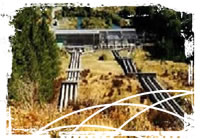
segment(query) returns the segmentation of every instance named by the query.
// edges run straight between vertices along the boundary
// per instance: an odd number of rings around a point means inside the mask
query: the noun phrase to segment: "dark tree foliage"
[[[105,26],[110,27],[114,24],[120,26],[120,21],[121,23],[122,18],[128,18],[129,15],[133,15],[135,13],[134,8],[135,7],[124,7],[120,9],[123,9],[119,12],[112,11],[114,10],[112,9],[117,7],[104,7],[104,9],[103,10],[99,10],[91,8],[86,6],[82,7],[78,6],[79,7],[69,6],[64,6],[61,11],[62,15],[62,17],[82,17],[88,19],[100,18],[105,21],[107,25]],[[97,22],[95,23],[99,24],[101,23]],[[59,17],[58,14],[57,17]],[[98,25],[97,26],[98,28]]]
[[[41,7],[43,8],[33,7],[27,7],[18,11],[17,15],[14,18],[11,23],[15,28],[15,35],[11,37],[11,44],[13,56],[12,67],[12,74],[8,84],[8,90],[9,98],[13,98],[20,101],[20,90],[18,84],[19,80],[25,82],[29,79],[34,85],[34,93],[37,95],[40,102],[48,101],[52,97],[53,93],[53,83],[54,79],[58,76],[59,70],[58,50],[55,39],[53,35],[49,29],[49,23],[51,22],[51,18],[49,12],[50,8]]]
[[[129,17],[135,15],[135,7],[130,6],[126,6],[121,8],[123,9],[119,11],[119,16],[125,18],[131,18]]]
[[[148,37],[152,35],[156,37],[154,38],[156,46],[151,52],[153,57],[154,57],[173,60],[178,61],[184,61],[187,59],[184,55],[184,40],[187,39],[192,39],[194,36],[192,29],[192,18],[191,14],[182,13],[157,5],[159,6],[144,6],[136,7],[136,14],[132,20],[133,25],[137,30],[139,32],[145,32]]]
[[[84,7],[76,6],[78,7],[70,6],[66,6],[62,7],[62,16],[65,17],[78,17],[76,16],[84,17],[88,17],[93,16],[93,9],[89,7],[85,6]]]

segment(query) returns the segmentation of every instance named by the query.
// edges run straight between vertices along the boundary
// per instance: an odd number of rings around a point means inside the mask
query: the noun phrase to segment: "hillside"
[[[102,104],[106,104],[111,103],[126,97],[143,92],[143,90],[135,77],[128,77],[124,76],[120,67],[116,62],[109,51],[97,51],[93,53],[82,55],[82,67],[84,70],[82,71],[79,86],[78,102],[76,105],[70,106],[62,112],[58,112],[57,107],[57,103],[59,90],[53,93],[56,97],[51,103],[40,106],[36,104],[32,105],[29,109],[24,108],[23,105],[18,104],[11,107],[12,113],[12,128],[34,128],[38,129],[50,122],[68,113],[87,107]],[[183,83],[187,80],[182,77],[174,78],[177,73],[183,72],[186,77],[187,66],[182,63],[177,63],[166,61],[167,64],[162,64],[158,61],[151,60],[147,57],[147,53],[141,50],[136,50],[133,55],[133,58],[137,66],[137,68],[144,72],[157,72],[159,81],[166,87],[172,87],[172,89],[192,89],[192,86],[183,86]],[[153,110],[149,110],[139,116],[122,129],[129,130],[141,131],[145,130],[149,131],[162,130],[181,130],[174,120],[165,114],[159,113]],[[117,128],[132,116],[143,109],[143,108],[127,106],[114,106],[102,112],[91,119],[85,124],[91,124],[108,126]],[[70,116],[50,127],[54,127],[63,125],[80,124],[83,120],[100,108],[95,109],[86,111]],[[143,102],[139,97],[125,102],[130,103],[150,105],[151,103],[147,97]],[[69,57],[66,59],[64,55],[62,57],[63,73]],[[84,131],[90,130],[91,131],[102,131],[102,129],[94,128],[80,128]],[[51,132],[51,136],[57,136],[58,132]],[[103,54],[104,56],[104,60],[98,60]],[[175,69],[166,70],[173,65]],[[19,131],[14,132],[20,134],[25,132]],[[65,76],[62,72],[61,79]],[[166,75],[164,71],[170,72]],[[125,55],[126,51],[121,53]],[[176,72],[173,75],[172,72]]]

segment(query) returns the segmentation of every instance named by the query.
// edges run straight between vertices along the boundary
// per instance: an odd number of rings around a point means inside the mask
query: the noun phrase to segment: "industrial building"
[[[133,46],[135,45],[137,38],[136,30],[134,29],[81,29],[79,30],[55,30],[56,39],[58,43],[60,43],[65,47],[80,47],[89,46],[94,48],[95,49],[100,48],[104,49],[117,48],[121,48]]]

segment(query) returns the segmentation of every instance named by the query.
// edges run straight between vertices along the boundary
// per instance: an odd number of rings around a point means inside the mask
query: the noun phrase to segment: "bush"
[[[103,55],[99,56],[98,60],[99,60],[103,61],[108,59],[107,56],[108,55],[102,54]]]

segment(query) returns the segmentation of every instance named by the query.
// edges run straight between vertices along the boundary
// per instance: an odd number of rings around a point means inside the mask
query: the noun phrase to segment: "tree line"
[[[102,7],[92,8],[88,6],[78,6],[76,7],[73,5],[62,6],[62,10],[56,12],[56,14],[55,14],[57,19],[60,19],[64,17],[81,17],[85,20],[91,20],[91,22],[96,22],[96,24],[103,24],[102,23],[102,21],[107,25],[102,25],[102,26],[107,28],[111,28],[113,23],[114,24],[123,27],[129,27],[125,24],[124,23],[124,19],[127,18],[129,17],[127,16],[134,14],[134,11],[135,7],[130,7],[126,6],[120,7]],[[97,20],[94,18],[100,18],[101,20]],[[83,28],[86,28],[85,24],[84,26],[83,24]],[[93,24],[94,28],[96,27],[95,24]],[[96,26],[100,27],[98,25]]]
[[[183,12],[178,12],[168,8],[158,5],[156,6],[141,6],[136,8],[135,15],[132,20],[133,24],[133,28],[134,26],[136,28],[138,32],[144,32],[148,35],[153,34],[154,36],[154,42],[156,46],[151,52],[151,53],[153,57],[178,61],[186,61],[186,58],[184,52],[184,44],[185,40],[187,40],[192,41],[194,37],[194,33],[192,30],[192,14],[190,14]]]

